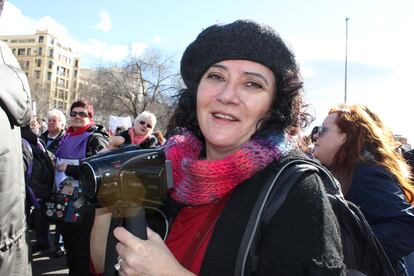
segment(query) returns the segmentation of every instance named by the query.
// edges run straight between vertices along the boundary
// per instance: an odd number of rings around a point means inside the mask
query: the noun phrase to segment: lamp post
[[[344,103],[348,102],[347,101],[347,57],[348,39],[348,25],[349,17],[347,17],[345,18],[346,24],[346,36],[345,59],[345,84]]]

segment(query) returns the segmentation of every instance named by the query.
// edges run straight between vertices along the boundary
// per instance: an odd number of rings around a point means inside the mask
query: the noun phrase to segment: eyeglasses
[[[329,129],[325,126],[320,126],[317,133],[318,133],[318,138],[323,136],[324,134],[328,132]]]
[[[82,118],[84,118],[89,117],[88,113],[87,113],[83,111],[79,112],[73,111],[71,111],[70,114],[71,117],[76,117],[78,115]]]
[[[142,125],[145,125],[147,128],[152,129],[152,125],[148,123],[147,123],[144,121],[140,121],[138,122]]]

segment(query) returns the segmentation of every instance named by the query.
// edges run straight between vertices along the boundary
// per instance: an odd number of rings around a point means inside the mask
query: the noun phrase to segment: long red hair
[[[329,110],[329,114],[337,113],[336,123],[342,133],[346,133],[347,137],[346,141],[340,148],[334,158],[332,164],[329,168],[342,184],[345,195],[349,188],[352,179],[354,167],[357,162],[365,162],[377,164],[395,177],[403,192],[407,201],[412,204],[414,200],[414,188],[411,183],[411,176],[408,164],[397,150],[399,144],[394,138],[390,129],[386,128],[379,116],[363,105],[340,105]]]

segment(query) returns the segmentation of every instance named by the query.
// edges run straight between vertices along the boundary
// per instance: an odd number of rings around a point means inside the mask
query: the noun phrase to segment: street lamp
[[[348,39],[348,25],[349,17],[347,17],[345,18],[346,24],[346,36],[345,59],[345,88],[344,99],[344,103],[348,102],[347,101],[347,57]]]

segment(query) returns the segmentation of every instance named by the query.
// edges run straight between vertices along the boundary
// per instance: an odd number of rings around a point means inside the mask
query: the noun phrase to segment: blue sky
[[[413,89],[410,81],[414,72],[414,20],[412,14],[414,10],[414,0],[396,0],[392,1],[374,0],[359,1],[317,0],[313,1],[301,0],[278,1],[254,0],[165,1],[155,0],[150,1],[130,0],[73,0],[69,2],[52,0],[7,0],[0,22],[0,34],[25,34],[32,33],[37,29],[47,28],[72,45],[81,56],[81,66],[88,67],[107,65],[122,61],[131,51],[137,55],[148,48],[157,48],[176,56],[178,62],[185,48],[203,28],[218,22],[228,23],[241,18],[251,19],[273,26],[292,47],[295,52],[304,76],[306,99],[312,106],[313,113],[317,118],[313,125],[321,123],[330,107],[344,101],[345,16],[349,16],[348,53],[348,102],[366,104],[381,116],[385,122],[395,133],[408,137],[410,142],[414,145],[414,125]]]

